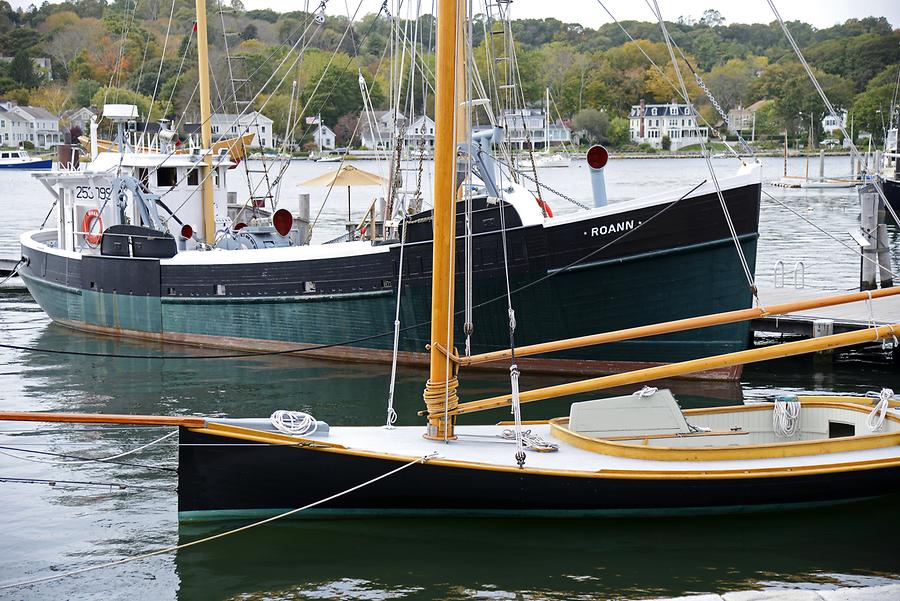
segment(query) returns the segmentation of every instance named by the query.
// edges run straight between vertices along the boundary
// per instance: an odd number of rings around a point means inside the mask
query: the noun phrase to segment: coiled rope
[[[894,391],[889,388],[883,388],[879,393],[869,392],[865,396],[872,398],[878,398],[879,400],[875,405],[873,409],[869,414],[866,421],[868,429],[873,432],[882,430],[887,411],[889,408],[891,399],[894,395]]]
[[[281,433],[298,436],[314,434],[318,428],[318,422],[313,416],[305,412],[284,410],[276,410],[270,417],[271,424]]]
[[[776,435],[783,438],[791,438],[798,434],[800,430],[801,405],[799,401],[795,400],[776,399],[773,410],[773,429]]]

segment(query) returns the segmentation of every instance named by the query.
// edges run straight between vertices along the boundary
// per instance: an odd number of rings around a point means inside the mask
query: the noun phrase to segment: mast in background
[[[453,323],[455,270],[456,186],[457,168],[455,135],[457,108],[457,87],[465,84],[457,80],[457,43],[463,43],[459,24],[465,13],[465,0],[439,0],[437,7],[437,43],[435,99],[435,132],[433,238],[431,334],[429,378],[423,396],[429,413],[426,437],[439,440],[455,439],[453,430],[454,418],[443,420],[444,411],[453,412],[458,404],[456,389],[458,385],[453,364],[444,353],[453,351]]]
[[[214,244],[216,230],[214,217],[213,184],[211,175],[212,163],[211,149],[212,145],[211,135],[211,110],[209,70],[207,28],[206,21],[206,0],[196,0],[197,35],[198,55],[198,77],[201,130],[201,147],[203,154],[203,165],[200,169],[201,193],[203,212],[203,221],[204,242],[209,245]]]

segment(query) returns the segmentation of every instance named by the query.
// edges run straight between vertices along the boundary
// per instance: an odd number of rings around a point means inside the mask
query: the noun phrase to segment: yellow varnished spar
[[[435,133],[432,292],[430,370],[424,393],[424,400],[430,417],[426,437],[438,439],[453,438],[454,419],[444,420],[442,414],[454,412],[458,401],[456,394],[457,383],[453,363],[448,361],[441,348],[452,348],[455,262],[456,150],[455,134],[458,96],[456,85],[465,85],[457,80],[457,48],[461,18],[458,11],[465,10],[464,0],[439,0],[437,10],[437,43],[435,99]]]
[[[211,107],[209,73],[208,47],[206,17],[206,0],[196,0],[197,27],[198,71],[198,79],[201,126],[201,148],[204,153],[200,174],[204,227],[204,240],[206,244],[212,245],[215,241],[215,234],[216,230],[214,215],[213,182],[211,177],[212,161],[211,151],[212,145],[211,118]]]
[[[854,345],[874,342],[900,334],[900,323],[852,332],[782,344],[764,348],[753,349],[665,365],[522,392],[518,395],[522,403],[602,390],[619,386],[629,385],[702,371],[805,354]],[[461,404],[449,414],[456,415],[509,406],[512,395],[502,395]],[[431,419],[442,419],[442,415],[430,415]]]
[[[864,292],[842,294],[808,300],[738,310],[613,331],[562,340],[540,343],[516,348],[516,357],[527,356],[652,336],[744,321],[776,315],[784,315],[796,312],[892,296],[900,294],[900,286]],[[462,366],[478,364],[510,359],[512,353],[508,350],[501,350],[465,357],[453,357]]]

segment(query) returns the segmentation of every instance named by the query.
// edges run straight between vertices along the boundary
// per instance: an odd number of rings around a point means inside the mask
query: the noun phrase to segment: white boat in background
[[[560,153],[545,154],[541,153],[534,156],[534,166],[538,168],[565,168],[571,166],[571,158],[567,155]]]
[[[52,159],[39,157],[31,157],[27,151],[19,149],[20,150],[6,150],[0,151],[0,169],[14,169],[27,170],[52,169]]]

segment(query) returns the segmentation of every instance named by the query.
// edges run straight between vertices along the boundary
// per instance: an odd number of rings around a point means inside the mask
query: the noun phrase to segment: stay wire
[[[242,532],[279,520],[323,504],[351,493],[389,477],[417,464],[424,464],[437,455],[433,453],[412,460],[378,476],[322,499],[292,510],[230,530],[182,544],[166,547],[149,552],[113,561],[23,581],[0,584],[0,590],[14,589],[57,580],[85,573],[126,564],[160,555],[168,554]]]

